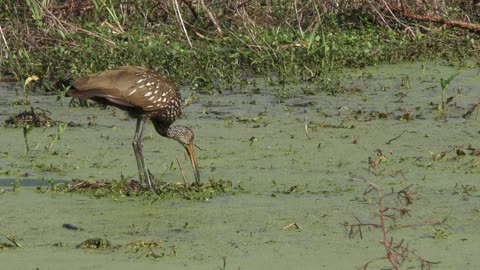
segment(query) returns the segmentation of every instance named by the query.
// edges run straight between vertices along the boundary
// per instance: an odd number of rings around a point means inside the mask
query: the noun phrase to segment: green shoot
[[[449,78],[445,79],[444,78],[440,78],[441,90],[441,102],[438,107],[438,109],[443,116],[446,116],[447,108],[447,102],[446,95],[448,88],[448,87],[452,80],[456,78],[460,73],[454,73],[456,74],[452,74]]]
[[[30,125],[28,124],[23,127],[23,132],[24,140],[26,147],[26,152],[28,153],[30,151],[28,141],[28,137],[31,132],[33,129],[33,125]]]
[[[52,146],[59,140],[60,140],[61,136],[65,131],[67,126],[66,124],[60,124],[59,126],[58,124],[57,130],[55,134],[52,138],[49,144],[49,145],[46,150],[49,152]]]

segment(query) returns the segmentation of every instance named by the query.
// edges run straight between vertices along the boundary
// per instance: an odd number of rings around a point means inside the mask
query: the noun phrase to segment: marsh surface
[[[0,263],[6,269],[222,269],[249,269],[353,269],[385,255],[380,230],[365,230],[362,237],[350,238],[342,222],[356,222],[355,216],[364,223],[379,223],[374,193],[364,194],[367,184],[351,179],[360,178],[377,181],[369,170],[368,157],[376,157],[379,148],[385,157],[380,166],[379,183],[386,192],[407,187],[416,192],[409,214],[397,221],[398,228],[391,233],[395,240],[404,239],[416,253],[431,261],[441,262],[432,269],[480,269],[478,225],[480,221],[479,187],[480,165],[480,120],[475,110],[468,118],[461,117],[480,100],[479,68],[460,69],[433,63],[410,63],[379,66],[347,72],[341,88],[335,95],[321,92],[310,96],[303,93],[316,92],[315,85],[270,86],[258,79],[237,92],[218,95],[196,95],[192,104],[184,109],[184,118],[176,122],[193,127],[197,143],[204,151],[197,150],[202,179],[227,179],[244,190],[203,201],[177,199],[151,200],[147,197],[94,198],[84,195],[35,191],[37,186],[48,186],[50,182],[68,182],[74,179],[88,180],[138,178],[131,143],[135,122],[116,108],[71,108],[68,99],[57,101],[55,96],[30,94],[31,106],[48,110],[53,120],[83,124],[79,127],[67,127],[61,138],[49,147],[57,128],[34,128],[27,139],[30,150],[27,154],[22,128],[0,128],[0,183],[3,189],[0,195],[0,233],[15,237],[22,248],[0,248]],[[177,142],[161,138],[150,125],[143,146],[149,168],[157,178],[170,182],[183,182],[176,157],[180,162],[188,180],[193,182],[193,176],[182,148]],[[9,105],[17,98],[13,84],[1,84],[0,115],[2,121],[30,107]],[[444,113],[437,109],[441,99],[440,80],[461,72],[450,84],[445,96],[453,97]],[[76,246],[90,238],[108,239],[112,246],[104,249],[80,249]],[[135,244],[142,241],[162,243],[151,248]],[[371,270],[389,266],[385,260],[372,264]],[[446,233],[435,239],[434,226]],[[183,97],[192,95],[188,88],[182,87]],[[72,224],[82,230],[67,229],[63,224]],[[405,264],[417,267],[417,262],[413,260]],[[2,235],[0,243],[10,242]],[[441,225],[431,225],[445,219]],[[13,186],[20,186],[14,193]]]

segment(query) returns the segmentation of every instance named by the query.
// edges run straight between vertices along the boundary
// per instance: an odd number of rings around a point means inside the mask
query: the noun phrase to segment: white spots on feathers
[[[128,95],[129,96],[136,92],[138,90],[136,88],[132,90]]]
[[[128,91],[127,102],[128,102],[142,108],[147,115],[158,117],[167,122],[174,122],[180,113],[180,99],[175,86],[162,76],[158,74],[149,72],[140,72],[135,74],[134,85]]]

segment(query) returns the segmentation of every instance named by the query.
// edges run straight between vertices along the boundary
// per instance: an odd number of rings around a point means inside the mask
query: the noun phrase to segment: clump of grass
[[[78,247],[76,248],[91,249],[108,249],[112,246],[110,241],[106,239],[102,238],[91,238],[84,241],[75,247]]]
[[[49,188],[44,188],[38,187],[37,190],[44,192],[67,193],[77,193],[89,195],[96,198],[105,197],[143,196],[158,199],[181,198],[192,200],[207,200],[221,194],[233,194],[237,190],[233,186],[231,180],[215,179],[209,179],[208,182],[200,185],[184,183],[172,183],[162,182],[157,184],[155,191],[149,190],[142,187],[140,183],[131,179],[122,178],[120,181],[115,180],[91,181],[78,180],[70,183],[58,184],[51,182]]]

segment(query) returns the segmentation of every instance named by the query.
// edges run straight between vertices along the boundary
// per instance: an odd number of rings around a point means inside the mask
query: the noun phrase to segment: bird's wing
[[[154,111],[161,110],[178,111],[180,108],[180,103],[181,97],[175,85],[165,77],[157,73],[151,72],[145,72],[135,76],[135,77],[127,91],[123,92],[123,97],[125,101],[135,106],[141,107],[145,111]]]
[[[124,92],[124,100],[129,103],[140,108],[150,116],[155,116],[156,120],[161,120],[167,126],[175,121],[177,117],[181,114],[181,109],[180,105],[181,97],[175,85],[166,78],[157,73],[146,72],[136,77],[134,84],[128,91]]]
[[[169,110],[172,114],[176,111],[180,112],[180,96],[174,84],[165,77],[147,68],[141,67],[130,66],[126,67],[119,67],[111,70],[105,71],[75,80],[72,84],[74,88],[66,94],[73,97],[84,98],[103,98],[113,105],[117,105],[129,107],[138,107],[145,111]]]
[[[101,72],[88,76],[76,79],[72,84],[73,88],[67,92],[68,96],[79,98],[88,98],[96,100],[104,99],[107,104],[131,107],[135,107],[135,105],[130,103],[124,99],[123,92],[128,91],[128,88],[131,87],[135,69],[128,69],[124,67],[123,67]]]

